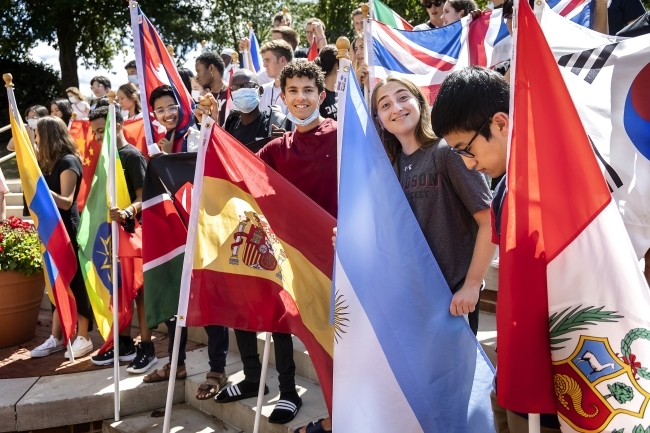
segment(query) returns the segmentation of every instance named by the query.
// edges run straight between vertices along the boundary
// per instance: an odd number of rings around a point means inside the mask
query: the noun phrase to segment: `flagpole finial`
[[[71,120],[74,120],[72,121],[76,120],[76,119],[78,115],[76,111],[73,111],[71,115]]]
[[[207,45],[207,41],[205,40],[201,40],[200,45],[201,43],[202,48],[206,48],[204,47]]]
[[[360,6],[362,13],[363,18],[365,19],[369,17],[370,6],[366,3],[364,3],[360,5]]]
[[[239,54],[237,52],[233,52],[231,55],[231,60],[233,64],[239,64]]]
[[[247,24],[247,27],[250,29],[252,29],[253,25],[253,23],[249,21]]]
[[[4,74],[3,75],[3,80],[6,82],[5,87],[9,88],[10,87],[14,87],[13,83],[12,82],[13,79],[12,74],[8,73]]]
[[[286,7],[282,7],[281,11],[282,11],[283,14],[286,14],[288,12],[288,8]]]
[[[107,94],[108,100],[111,105],[115,104],[116,94],[116,92],[112,90],[109,90]]]
[[[171,45],[167,45],[166,48],[168,52],[171,57],[174,57],[174,47]]]
[[[349,60],[350,58],[349,54],[349,50],[351,45],[349,40],[347,37],[343,36],[337,39],[336,44],[338,51],[337,59],[345,58]]]

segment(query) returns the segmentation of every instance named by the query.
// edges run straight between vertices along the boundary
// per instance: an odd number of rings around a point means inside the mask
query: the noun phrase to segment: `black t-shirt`
[[[145,158],[139,150],[130,144],[127,144],[118,150],[120,159],[122,165],[131,203],[136,199],[136,190],[143,187],[147,163]]]
[[[646,12],[644,7],[640,0],[612,0],[611,4],[608,7],[608,15],[609,35],[615,35],[626,26],[627,26],[629,22],[638,18]]]
[[[67,170],[72,170],[77,176],[72,206],[68,210],[58,209],[67,232],[74,247],[78,246],[77,245],[76,237],[80,219],[77,203],[77,199],[82,177],[82,165],[79,158],[71,154],[67,154],[60,159],[55,165],[49,175],[44,176],[49,189],[57,194],[61,194],[61,189],[60,174]]]
[[[337,103],[338,101],[337,92],[325,89],[326,95],[325,99],[320,107],[320,115],[325,118],[329,118],[337,120]]]
[[[268,111],[263,111],[252,123],[245,125],[241,121],[241,116],[239,112],[233,112],[227,121],[224,129],[240,142],[245,145],[269,137],[270,119],[270,115]]]

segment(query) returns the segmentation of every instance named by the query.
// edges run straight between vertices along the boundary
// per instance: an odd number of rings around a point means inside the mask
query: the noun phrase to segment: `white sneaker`
[[[30,354],[32,358],[48,356],[50,354],[59,351],[64,350],[63,341],[56,339],[52,334],[45,342],[32,350],[31,350]]]
[[[81,336],[78,336],[72,344],[72,349],[75,360],[78,358],[82,357],[93,351],[93,343]],[[65,356],[66,360],[70,358],[69,354],[69,350],[66,350]]]

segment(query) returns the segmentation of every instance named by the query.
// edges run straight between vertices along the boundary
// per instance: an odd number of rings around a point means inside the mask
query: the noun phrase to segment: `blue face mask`
[[[259,92],[257,88],[242,88],[231,93],[233,104],[237,110],[243,113],[249,113],[255,109],[259,105],[260,97]]]

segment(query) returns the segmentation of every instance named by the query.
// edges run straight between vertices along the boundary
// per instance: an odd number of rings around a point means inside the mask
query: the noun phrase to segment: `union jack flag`
[[[153,110],[149,103],[149,98],[153,90],[162,85],[169,85],[172,89],[179,107],[177,124],[173,148],[173,152],[186,151],[185,136],[190,126],[194,124],[193,112],[195,105],[190,93],[185,86],[178,72],[174,61],[160,37],[152,24],[144,14],[136,1],[130,0],[131,23],[135,48],[136,63],[142,108],[146,114],[143,116],[147,145],[150,154],[159,152],[156,144],[167,130],[156,122]],[[167,139],[171,138],[171,132],[168,132]]]

